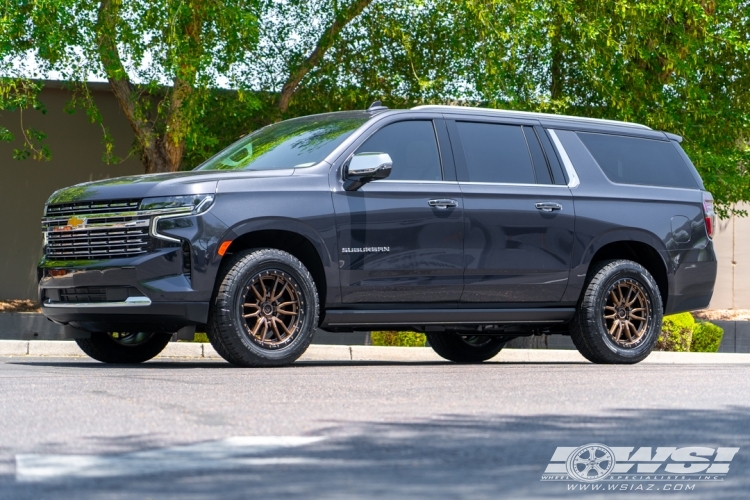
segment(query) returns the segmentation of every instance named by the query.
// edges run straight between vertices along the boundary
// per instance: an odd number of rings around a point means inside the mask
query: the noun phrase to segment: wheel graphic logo
[[[589,482],[597,481],[605,479],[612,471],[615,465],[614,454],[610,448],[604,445],[598,444],[588,444],[577,449],[569,456],[566,464],[566,468],[569,476],[573,479]]]

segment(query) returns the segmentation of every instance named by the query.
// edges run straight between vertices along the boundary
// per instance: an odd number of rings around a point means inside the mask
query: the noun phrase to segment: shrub
[[[198,342],[207,343],[210,341],[209,340],[206,333],[195,333],[194,337],[193,342]]]
[[[426,336],[423,334],[412,332],[382,331],[371,332],[372,345],[379,346],[421,347],[424,347],[426,343]]]
[[[722,328],[709,322],[700,322],[695,325],[693,332],[690,350],[694,352],[718,352],[719,347],[724,333]]]
[[[690,350],[695,321],[690,313],[681,313],[675,315],[665,316],[663,322],[662,330],[655,346],[655,350],[682,352],[689,352]]]

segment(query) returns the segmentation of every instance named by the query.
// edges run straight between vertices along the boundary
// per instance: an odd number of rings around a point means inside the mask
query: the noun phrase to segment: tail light
[[[716,225],[716,215],[714,211],[714,201],[712,196],[709,192],[703,191],[703,205],[705,221],[706,231],[709,238],[713,238],[714,233]]]

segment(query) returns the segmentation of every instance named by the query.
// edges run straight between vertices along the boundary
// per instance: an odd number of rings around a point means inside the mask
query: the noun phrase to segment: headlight
[[[175,196],[143,199],[138,210],[146,211],[156,210],[165,212],[186,213],[197,214],[205,212],[212,204],[214,200],[214,195],[210,194],[204,194],[200,195],[195,195]]]

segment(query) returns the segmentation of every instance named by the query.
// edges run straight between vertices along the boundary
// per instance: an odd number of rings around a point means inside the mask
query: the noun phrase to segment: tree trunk
[[[287,111],[291,98],[297,90],[300,83],[305,76],[320,63],[325,54],[333,45],[339,33],[343,30],[345,26],[360,14],[373,0],[354,0],[340,12],[335,12],[333,21],[321,35],[312,53],[297,67],[292,69],[289,77],[282,88],[279,98],[277,106],[280,112],[283,113]]]

